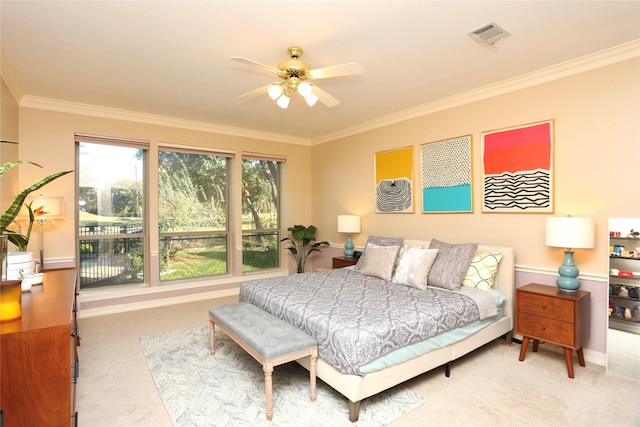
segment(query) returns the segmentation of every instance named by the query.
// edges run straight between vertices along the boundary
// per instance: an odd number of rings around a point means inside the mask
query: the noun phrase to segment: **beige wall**
[[[19,113],[18,104],[10,92],[4,80],[0,79],[0,140],[18,141],[18,117]],[[0,206],[7,207],[13,200],[13,195],[16,193],[18,184],[18,170],[14,168],[3,175],[0,185]],[[0,144],[0,165],[17,159],[18,147],[12,144]]]
[[[312,147],[313,205],[313,223],[319,228],[319,238],[343,244],[345,238],[336,231],[337,215],[347,213],[362,215],[362,233],[354,237],[355,246],[363,246],[369,234],[425,239],[435,238],[450,242],[477,241],[489,244],[515,247],[517,266],[555,269],[563,261],[562,249],[545,247],[544,239],[545,214],[481,214],[481,132],[550,119],[555,120],[555,215],[593,216],[596,221],[596,246],[594,250],[576,250],[575,260],[582,273],[604,275],[607,269],[607,217],[640,216],[640,199],[637,195],[638,167],[640,163],[640,61],[635,59],[585,73],[373,130],[353,136]],[[421,214],[419,152],[421,144],[468,134],[472,134],[474,174],[474,214]],[[374,214],[373,156],[376,152],[414,145],[414,174],[415,214]]]

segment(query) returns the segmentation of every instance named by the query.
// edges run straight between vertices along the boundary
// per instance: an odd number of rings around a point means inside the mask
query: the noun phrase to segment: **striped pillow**
[[[478,247],[478,243],[473,243],[451,244],[432,239],[429,248],[439,250],[438,254],[432,266],[428,276],[427,285],[452,290],[458,290],[460,287],[470,264],[472,258]]]

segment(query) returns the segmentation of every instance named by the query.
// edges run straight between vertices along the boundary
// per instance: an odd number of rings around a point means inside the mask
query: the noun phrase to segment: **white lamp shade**
[[[43,209],[47,214],[38,218],[43,219],[64,219],[64,197],[48,197],[40,195],[26,202],[26,204],[32,203],[32,209],[34,210],[42,206]],[[23,205],[19,213],[19,217],[28,219],[28,209]]]
[[[297,89],[300,94],[304,97],[310,95],[312,91],[312,87],[310,83],[306,82],[303,82],[299,84]]]
[[[546,222],[545,237],[545,244],[548,246],[565,248],[569,249],[578,248],[593,248],[595,241],[595,228],[593,218],[581,217],[549,217]]]
[[[316,103],[318,101],[318,97],[317,96],[313,94],[310,94],[304,97],[305,101],[309,107],[313,107]]]
[[[34,201],[33,207],[43,206],[43,210],[48,213],[44,216],[48,219],[60,219],[64,218],[64,199],[61,197],[50,197],[38,196]]]
[[[360,233],[360,216],[356,215],[338,215],[338,232],[343,233]]]
[[[269,95],[271,99],[275,100],[279,98],[283,93],[284,89],[283,88],[280,84],[272,84],[268,89],[268,95]]]
[[[290,97],[285,94],[282,94],[282,96],[280,96],[276,102],[279,107],[283,109],[286,109],[288,106],[290,101]]]

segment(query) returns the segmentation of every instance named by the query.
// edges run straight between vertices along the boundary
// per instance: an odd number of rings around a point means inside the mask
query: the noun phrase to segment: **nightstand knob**
[[[544,326],[540,329],[543,331],[547,330],[546,329],[546,327]]]
[[[548,306],[544,305],[543,304],[542,309],[546,309],[547,307]]]

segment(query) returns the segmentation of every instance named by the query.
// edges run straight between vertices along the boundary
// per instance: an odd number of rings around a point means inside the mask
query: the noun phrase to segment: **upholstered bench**
[[[316,341],[303,331],[249,303],[242,302],[210,308],[209,313],[210,335],[210,349],[211,355],[215,355],[215,326],[217,326],[246,351],[256,360],[263,365],[265,376],[266,403],[267,407],[266,417],[269,421],[273,418],[272,399],[272,373],[275,366],[309,356],[310,360],[310,395],[311,401],[316,401],[316,361],[318,354]]]

